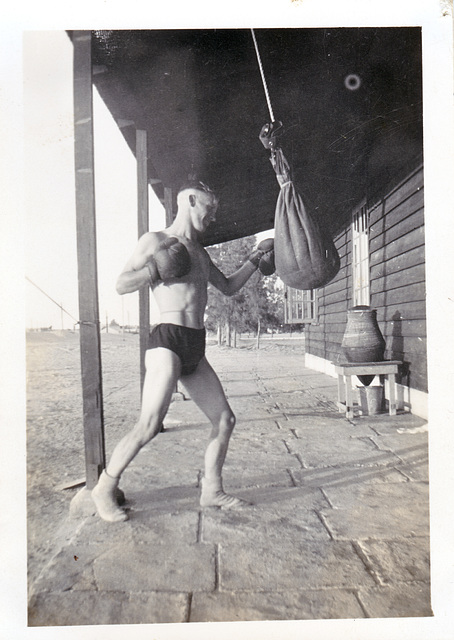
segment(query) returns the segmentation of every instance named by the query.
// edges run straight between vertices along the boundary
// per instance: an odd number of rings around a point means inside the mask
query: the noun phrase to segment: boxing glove
[[[263,275],[268,276],[275,272],[274,247],[274,241],[271,237],[260,242],[256,250],[252,252],[248,259],[255,266],[260,270]]]
[[[159,280],[165,281],[175,278],[180,278],[188,274],[191,268],[191,263],[189,253],[186,247],[175,237],[169,237],[158,245],[157,249],[154,254],[146,264],[150,273],[150,282],[153,283]]]

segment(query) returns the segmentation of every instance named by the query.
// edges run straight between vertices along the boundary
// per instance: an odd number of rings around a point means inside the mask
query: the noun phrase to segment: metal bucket
[[[383,412],[384,396],[384,389],[382,385],[375,385],[373,386],[365,386],[357,387],[359,392],[359,403],[363,415],[377,415]]]

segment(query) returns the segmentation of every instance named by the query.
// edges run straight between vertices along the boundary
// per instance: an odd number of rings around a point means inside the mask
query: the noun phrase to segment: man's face
[[[218,207],[218,202],[214,194],[206,193],[201,191],[197,191],[194,200],[195,203],[191,210],[191,215],[194,226],[198,232],[202,233],[206,230],[210,223],[215,221]]]

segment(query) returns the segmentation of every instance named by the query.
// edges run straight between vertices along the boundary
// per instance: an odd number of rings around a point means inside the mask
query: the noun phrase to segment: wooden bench
[[[338,377],[338,406],[340,412],[345,412],[347,419],[353,418],[354,413],[353,398],[352,376],[379,375],[387,376],[389,387],[389,415],[396,415],[397,409],[396,376],[401,361],[383,361],[381,362],[359,363],[343,362],[345,363],[334,363],[336,373]]]

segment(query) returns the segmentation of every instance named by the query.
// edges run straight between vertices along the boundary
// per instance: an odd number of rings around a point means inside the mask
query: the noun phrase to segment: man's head
[[[183,184],[179,190],[177,195],[178,211],[187,211],[191,218],[192,223],[194,227],[199,233],[203,233],[211,222],[215,221],[216,212],[218,207],[218,199],[214,192],[205,183],[194,181]]]

